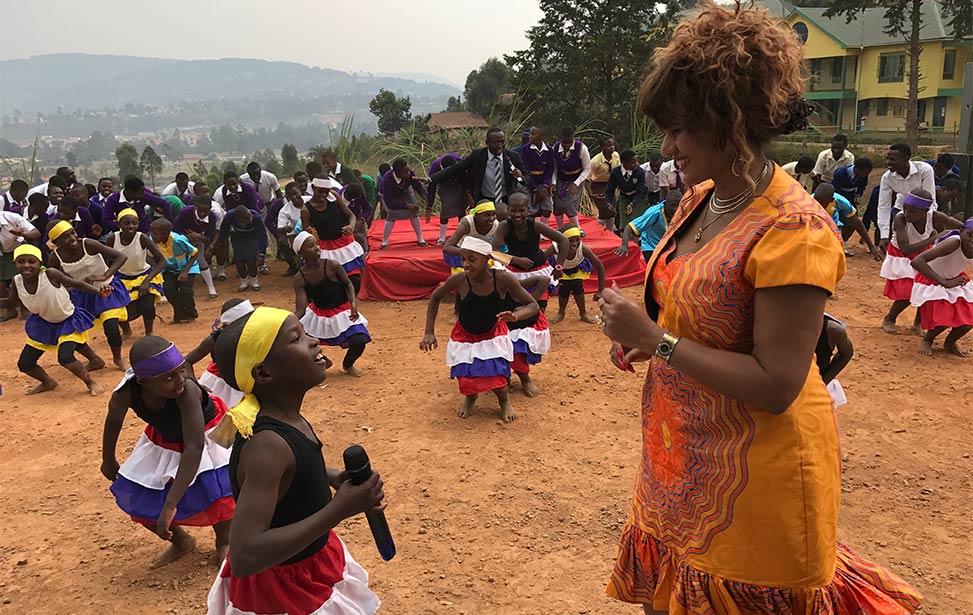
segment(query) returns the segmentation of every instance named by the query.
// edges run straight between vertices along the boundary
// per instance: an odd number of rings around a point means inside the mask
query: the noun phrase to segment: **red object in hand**
[[[102,298],[106,298],[111,295],[112,291],[112,287],[109,285],[105,285],[100,288],[100,292],[99,293]]]

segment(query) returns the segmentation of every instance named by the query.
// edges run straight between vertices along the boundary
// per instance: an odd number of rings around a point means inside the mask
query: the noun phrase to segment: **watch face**
[[[667,342],[661,342],[658,346],[659,353],[664,355],[672,352],[673,347],[671,343]]]

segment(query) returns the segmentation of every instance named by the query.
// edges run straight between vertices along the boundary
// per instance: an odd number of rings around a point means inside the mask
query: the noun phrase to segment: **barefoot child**
[[[106,246],[93,239],[80,239],[69,223],[63,220],[52,223],[48,230],[48,236],[53,250],[48,259],[50,267],[61,270],[73,279],[102,287],[108,287],[112,290],[108,295],[94,294],[78,289],[71,290],[71,298],[74,303],[94,315],[96,326],[101,324],[113,356],[113,363],[123,371],[129,367],[122,355],[122,338],[119,323],[128,319],[127,307],[131,301],[129,292],[116,274],[127,259],[121,252]],[[111,267],[106,264],[106,257],[112,261]]]
[[[467,215],[461,218],[457,228],[443,246],[443,256],[445,263],[451,267],[451,275],[463,271],[459,245],[464,236],[472,236],[490,242],[498,227],[496,205],[491,201],[483,201],[470,209]]]
[[[961,232],[952,231],[939,239],[934,247],[916,256],[911,263],[917,273],[912,291],[911,304],[917,308],[924,333],[919,352],[924,355],[932,355],[932,343],[938,335],[950,329],[943,346],[946,352],[962,357],[967,353],[958,347],[957,341],[973,329],[973,283],[966,271],[973,262],[973,217],[965,222]]]
[[[540,394],[540,390],[530,376],[531,367],[540,363],[542,359],[550,350],[551,338],[548,320],[543,312],[539,310],[536,316],[508,323],[509,336],[513,346],[513,359],[510,369],[518,376],[522,389],[527,397],[534,397]],[[519,280],[520,285],[529,292],[536,301],[548,292],[551,277],[544,275],[539,275]],[[516,310],[520,305],[512,294],[507,294],[506,305],[509,310]]]
[[[206,337],[196,348],[186,355],[186,364],[190,369],[207,355],[212,355],[218,335],[224,328],[236,320],[253,312],[254,308],[250,302],[241,298],[235,298],[225,302],[221,308],[221,315],[214,323],[211,334]],[[198,379],[199,384],[209,392],[211,396],[221,399],[227,407],[232,407],[240,402],[244,394],[230,386],[221,375],[214,359]]]
[[[354,285],[356,292],[360,289],[364,250],[354,237],[357,217],[350,211],[348,203],[338,190],[338,184],[332,180],[319,178],[312,181],[313,197],[305,205],[301,212],[302,230],[312,233],[317,238],[320,251],[320,259],[334,260],[341,265]]]
[[[184,358],[174,345],[161,337],[148,336],[135,341],[130,350],[130,368],[112,394],[104,427],[101,472],[112,483],[111,490],[119,507],[135,521],[172,544],[152,561],[153,569],[169,563],[194,549],[195,541],[181,526],[212,526],[216,535],[215,565],[223,560],[229,547],[229,532],[234,506],[228,478],[229,451],[206,437],[227,411],[222,401],[213,399],[186,371]],[[116,445],[129,408],[147,424],[128,459],[120,467],[116,458]]]
[[[540,312],[537,302],[509,273],[491,268],[488,264],[493,246],[484,240],[469,236],[464,238],[460,246],[465,271],[453,275],[434,291],[430,299],[427,311],[425,334],[419,345],[422,350],[430,351],[436,348],[435,323],[440,301],[451,293],[457,293],[458,318],[452,330],[446,352],[446,360],[450,370],[450,377],[456,379],[465,400],[458,413],[460,419],[470,416],[478,394],[493,390],[500,405],[502,418],[506,423],[517,418],[509,402],[507,387],[510,376],[510,364],[513,360],[513,345],[508,333],[507,323],[532,318]],[[506,300],[509,296],[520,306],[510,312]],[[526,213],[526,201],[518,205]]]
[[[237,505],[231,533],[232,549],[208,595],[208,615],[228,615],[244,613],[322,613],[372,615],[379,609],[380,600],[368,587],[368,573],[354,561],[344,544],[332,530],[343,520],[364,512],[383,510],[383,484],[377,472],[360,485],[353,485],[344,472],[326,468],[319,439],[300,411],[306,394],[326,380],[326,365],[318,341],[305,333],[296,315],[274,308],[261,307],[224,328],[216,342],[215,359],[228,384],[246,393],[244,400],[227,414],[226,434],[234,434],[229,478]]]
[[[820,374],[834,402],[836,408],[848,403],[841,385],[836,378],[853,357],[854,349],[846,330],[845,324],[825,312],[822,330],[815,349],[816,361]]]
[[[18,370],[40,382],[27,395],[53,390],[58,385],[37,362],[44,352],[56,352],[60,364],[85,383],[92,396],[101,395],[102,389],[91,377],[88,372],[103,368],[105,363],[87,344],[88,332],[94,325],[94,315],[73,303],[67,288],[75,289],[92,294],[111,291],[109,287],[97,288],[85,282],[75,280],[56,270],[43,268],[40,251],[35,245],[23,244],[14,249],[14,262],[18,273],[14,276],[9,296],[0,301],[0,306],[9,308],[22,303],[30,313],[25,324],[25,330],[28,338],[18,361]],[[89,360],[87,367],[74,357],[77,351]]]
[[[888,333],[896,333],[896,318],[910,305],[915,271],[910,262],[917,254],[929,248],[935,241],[937,234],[947,228],[956,229],[963,227],[961,223],[952,218],[932,209],[932,197],[927,191],[915,190],[904,198],[902,211],[895,215],[892,226],[892,239],[879,275],[886,280],[884,296],[894,301],[883,321],[883,330]],[[918,335],[922,334],[917,313],[914,327]]]
[[[361,377],[361,373],[354,365],[363,353],[371,338],[367,328],[367,320],[358,311],[355,287],[343,268],[337,261],[319,258],[319,243],[310,233],[303,231],[294,239],[293,250],[302,257],[304,264],[294,278],[295,310],[307,334],[317,338],[322,346],[336,346],[348,349],[341,365],[345,372],[354,377]]]
[[[161,274],[166,264],[164,256],[150,238],[139,231],[139,219],[135,210],[125,209],[120,212],[117,219],[119,230],[108,236],[107,245],[117,250],[127,258],[118,270],[118,277],[129,293],[130,302],[127,308],[127,317],[125,322],[119,322],[125,336],[131,335],[130,323],[142,317],[146,337],[152,335],[157,303],[163,296],[163,282]],[[146,252],[152,256],[153,264],[149,266],[146,259]]]
[[[511,257],[507,270],[516,278],[521,279],[541,275],[546,275],[553,279],[552,285],[556,285],[563,272],[563,266],[569,247],[567,238],[560,232],[537,220],[527,217],[529,198],[525,193],[516,192],[509,196],[509,218],[499,225],[493,237],[492,244],[495,250],[504,249]],[[544,252],[540,247],[540,236],[546,237],[558,245],[558,250],[554,265],[550,265]],[[547,305],[547,294],[538,303],[542,309]]]
[[[178,233],[172,232],[172,224],[164,218],[153,221],[150,226],[151,238],[165,258],[166,264],[163,273],[164,293],[173,310],[173,324],[193,322],[198,316],[195,303],[194,290],[195,279],[201,271],[196,260],[201,256],[197,248],[184,236]]]
[[[605,286],[605,269],[599,258],[587,247],[583,245],[579,228],[575,226],[570,226],[563,231],[564,236],[568,238],[569,250],[564,261],[562,274],[558,286],[558,313],[549,321],[552,325],[564,320],[569,299],[573,296],[578,307],[581,320],[590,324],[594,324],[598,322],[595,317],[587,313],[585,302],[584,281],[590,277],[590,273],[593,269],[597,272],[598,280],[598,289],[594,296],[595,302],[599,299]],[[557,253],[557,244],[552,244],[547,251],[552,266],[557,266],[554,257]]]

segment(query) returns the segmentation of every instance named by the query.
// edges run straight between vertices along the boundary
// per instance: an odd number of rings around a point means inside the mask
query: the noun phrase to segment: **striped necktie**
[[[499,201],[503,197],[504,183],[504,177],[501,157],[497,156],[493,158],[495,170],[495,177],[494,198]]]

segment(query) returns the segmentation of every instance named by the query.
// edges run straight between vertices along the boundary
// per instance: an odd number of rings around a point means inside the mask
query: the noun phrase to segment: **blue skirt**
[[[129,292],[120,278],[116,274],[110,285],[113,291],[107,297],[103,297],[99,294],[94,294],[75,289],[70,289],[70,297],[75,306],[84,309],[95,316],[95,325],[114,318],[123,321],[127,321],[127,307],[131,300]]]
[[[94,327],[94,316],[85,309],[76,307],[73,315],[59,323],[52,323],[47,321],[35,314],[29,314],[25,324],[25,331],[28,338],[27,344],[42,351],[55,352],[60,344],[71,342],[82,344],[87,342],[87,332]]]

